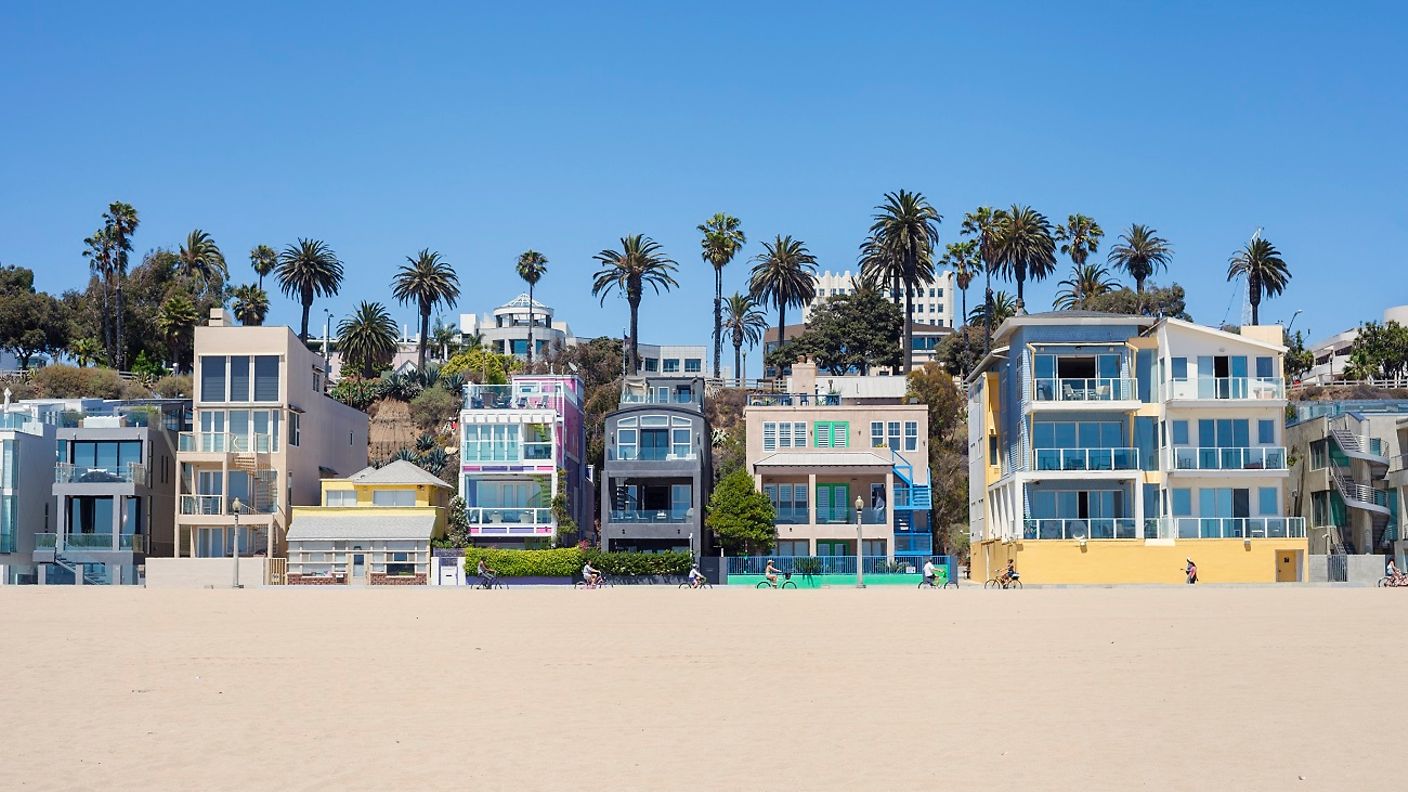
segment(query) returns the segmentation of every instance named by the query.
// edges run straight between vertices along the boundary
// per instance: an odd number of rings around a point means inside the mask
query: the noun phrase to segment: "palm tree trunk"
[[[993,307],[993,293],[991,287],[991,270],[985,264],[984,268],[985,276],[985,298],[984,307],[985,313],[983,318],[984,332],[984,354],[990,351],[991,337],[992,328],[990,319]]]
[[[900,293],[900,278],[898,273],[895,273],[892,278],[891,291],[892,289],[892,298],[893,304],[897,307],[901,304]]]
[[[115,289],[115,322],[116,330],[115,353],[115,366],[119,371],[125,369],[125,354],[123,334],[123,311],[122,274],[118,273]]]
[[[778,305],[779,326],[778,345],[780,347],[786,342],[785,333],[785,315],[786,301],[779,300]]]
[[[1144,291],[1144,277],[1136,277],[1136,293],[1142,295]]]
[[[299,339],[306,346],[308,331],[309,318],[313,299],[312,289],[304,289],[301,295],[301,319]]]
[[[1021,267],[1014,267],[1014,274],[1016,282],[1016,299],[1015,310],[1018,315],[1024,312],[1024,292],[1025,270]]]
[[[533,306],[534,285],[532,281],[529,282],[529,315],[528,332],[527,355],[527,365],[526,372],[531,373],[534,349],[533,336],[534,315]]]
[[[735,331],[733,344],[735,349],[735,378],[737,387],[743,387],[744,379],[744,373],[742,367],[742,337]]]
[[[967,290],[966,287],[961,289],[962,311],[962,324],[966,326],[968,314],[966,295]]]
[[[1248,299],[1251,305],[1252,313],[1252,325],[1259,325],[1259,306],[1262,296],[1261,279],[1253,273],[1248,273]]]
[[[426,355],[429,327],[430,311],[428,305],[423,305],[421,309],[421,322],[420,335],[418,347],[418,371],[424,371],[426,363]]]
[[[638,309],[641,297],[637,295],[633,299],[628,298],[630,318],[630,346],[628,360],[628,367],[633,375],[638,375],[640,371],[640,363],[638,351]]]
[[[721,269],[715,266],[715,283],[716,289],[714,303],[714,352],[713,378],[718,381],[721,377],[721,363],[720,359],[722,350],[721,323],[721,308],[722,274]]]
[[[914,288],[907,286],[905,296],[905,319],[903,331],[902,372],[908,374],[912,369],[913,307],[913,300]]]

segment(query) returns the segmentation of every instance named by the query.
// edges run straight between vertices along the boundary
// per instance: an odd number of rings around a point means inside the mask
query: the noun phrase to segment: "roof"
[[[429,540],[433,535],[436,517],[435,510],[427,508],[420,513],[388,518],[384,512],[368,510],[368,514],[358,514],[356,508],[330,510],[329,514],[310,514],[306,512],[297,514],[287,533],[287,541],[328,540]]]
[[[437,486],[452,490],[451,486],[438,477],[406,460],[396,460],[381,468],[367,467],[349,477],[349,481],[366,484],[396,484]]]
[[[1149,327],[1157,323],[1158,319],[1151,316],[1082,310],[1064,310],[1018,314],[1007,319],[999,326],[992,336],[994,340],[1005,337],[1016,327],[1024,325],[1048,324],[1097,325],[1134,325],[1142,327]]]
[[[752,464],[756,467],[890,467],[894,464],[891,460],[871,452],[795,452],[793,453],[775,453],[765,456]]]
[[[521,293],[508,302],[500,306],[499,309],[508,308],[529,308],[529,298],[528,293]],[[540,309],[545,310],[550,310],[550,308],[542,302],[536,299],[532,299],[532,306],[535,311]]]
[[[1162,320],[1164,326],[1181,328],[1214,336],[1228,340],[1260,347],[1271,351],[1284,352],[1287,348],[1283,345],[1261,340],[1242,333],[1231,333],[1221,329],[1169,317]],[[1275,327],[1274,324],[1267,327]]]

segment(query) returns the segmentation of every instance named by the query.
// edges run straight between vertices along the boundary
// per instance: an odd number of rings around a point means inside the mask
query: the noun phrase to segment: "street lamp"
[[[233,574],[233,588],[241,588],[239,573],[239,561],[240,557],[239,548],[239,518],[243,505],[239,498],[235,498],[231,505],[234,517],[234,535],[232,540],[234,565]]]
[[[856,557],[857,563],[857,588],[864,588],[863,566],[862,545],[863,547],[862,530],[862,520],[864,501],[862,497],[858,494],[854,502],[856,515],[857,543]]]

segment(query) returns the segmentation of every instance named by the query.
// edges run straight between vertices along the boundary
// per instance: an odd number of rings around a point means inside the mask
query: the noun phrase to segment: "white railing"
[[[472,525],[497,524],[544,525],[552,522],[551,509],[536,507],[468,507],[466,511],[468,523]]]
[[[224,495],[181,495],[179,503],[181,515],[224,515]]]
[[[1134,448],[1033,448],[1034,469],[1040,471],[1080,471],[1139,470],[1139,451]]]
[[[1035,518],[1024,520],[1023,537],[1029,540],[1053,540],[1138,539],[1137,518]]]
[[[1305,538],[1305,523],[1302,517],[1165,517],[1157,520],[1158,537],[1150,537],[1146,526],[1146,538],[1189,539],[1248,539],[1271,538]]]
[[[1131,378],[1036,378],[1033,383],[1033,400],[1039,402],[1080,402],[1130,401],[1138,399],[1136,381]]]
[[[1200,378],[1184,380],[1173,380],[1165,383],[1165,392],[1168,399],[1181,400],[1268,400],[1285,399],[1284,381],[1280,378],[1236,377]]]
[[[1221,471],[1244,470],[1287,470],[1287,453],[1284,447],[1174,447],[1169,450],[1171,470],[1214,470]]]

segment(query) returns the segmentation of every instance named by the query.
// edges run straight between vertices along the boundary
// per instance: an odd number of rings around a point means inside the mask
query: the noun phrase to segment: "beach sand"
[[[1396,667],[1404,661],[1407,592],[1371,589],[1198,587],[921,592],[910,589],[783,591],[616,588],[608,590],[320,589],[178,590],[0,587],[4,684],[0,691],[0,787],[7,789],[211,790],[218,789],[711,790],[1128,789],[1271,790],[1384,789],[1394,785],[1403,728],[1381,716],[1397,706]]]

